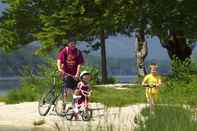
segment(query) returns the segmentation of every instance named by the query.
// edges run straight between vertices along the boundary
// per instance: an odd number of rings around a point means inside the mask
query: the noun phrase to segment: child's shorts
[[[148,103],[150,100],[151,99],[152,99],[156,102],[158,100],[159,94],[159,88],[146,88],[146,96]]]

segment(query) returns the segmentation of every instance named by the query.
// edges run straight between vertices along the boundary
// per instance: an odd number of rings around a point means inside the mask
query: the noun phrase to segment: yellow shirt
[[[161,83],[161,80],[159,76],[154,76],[151,74],[147,74],[149,75],[146,75],[143,81],[143,83],[150,84],[157,84]]]
[[[154,76],[151,74],[147,74],[149,75],[146,75],[142,83],[145,84],[151,84],[149,85],[154,84],[161,84],[161,80],[159,76]],[[153,87],[155,88],[146,88],[146,92],[147,96],[149,93],[150,95],[153,94],[158,94],[159,92],[159,88],[157,87]]]

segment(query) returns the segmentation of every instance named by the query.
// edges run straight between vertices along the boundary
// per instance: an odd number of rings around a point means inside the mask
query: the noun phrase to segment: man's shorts
[[[64,79],[64,88],[68,88],[72,90],[75,90],[77,86],[78,81],[73,78],[74,77],[69,76],[65,76]]]
[[[158,100],[159,92],[159,88],[154,88],[156,87],[152,88],[146,88],[146,96],[148,103],[151,99],[154,100],[156,102]]]

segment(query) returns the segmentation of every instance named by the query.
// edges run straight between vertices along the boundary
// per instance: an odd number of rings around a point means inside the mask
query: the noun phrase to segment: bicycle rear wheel
[[[55,88],[53,87],[48,91],[46,92],[48,93],[44,93],[40,99],[38,105],[38,111],[41,116],[46,116],[48,113],[50,109],[52,104],[53,104],[55,97]]]

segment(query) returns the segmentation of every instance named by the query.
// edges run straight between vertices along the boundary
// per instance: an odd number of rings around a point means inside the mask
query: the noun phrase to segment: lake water
[[[5,96],[9,91],[18,87],[20,83],[19,79],[17,80],[0,80],[0,96]]]
[[[19,87],[20,81],[20,79],[16,77],[8,77],[10,78],[5,79],[7,78],[0,78],[0,96],[4,96],[11,90]],[[133,83],[137,80],[137,76],[133,75],[129,76],[112,76],[116,79],[117,79],[118,82],[122,83],[126,83],[130,82],[128,83]]]

